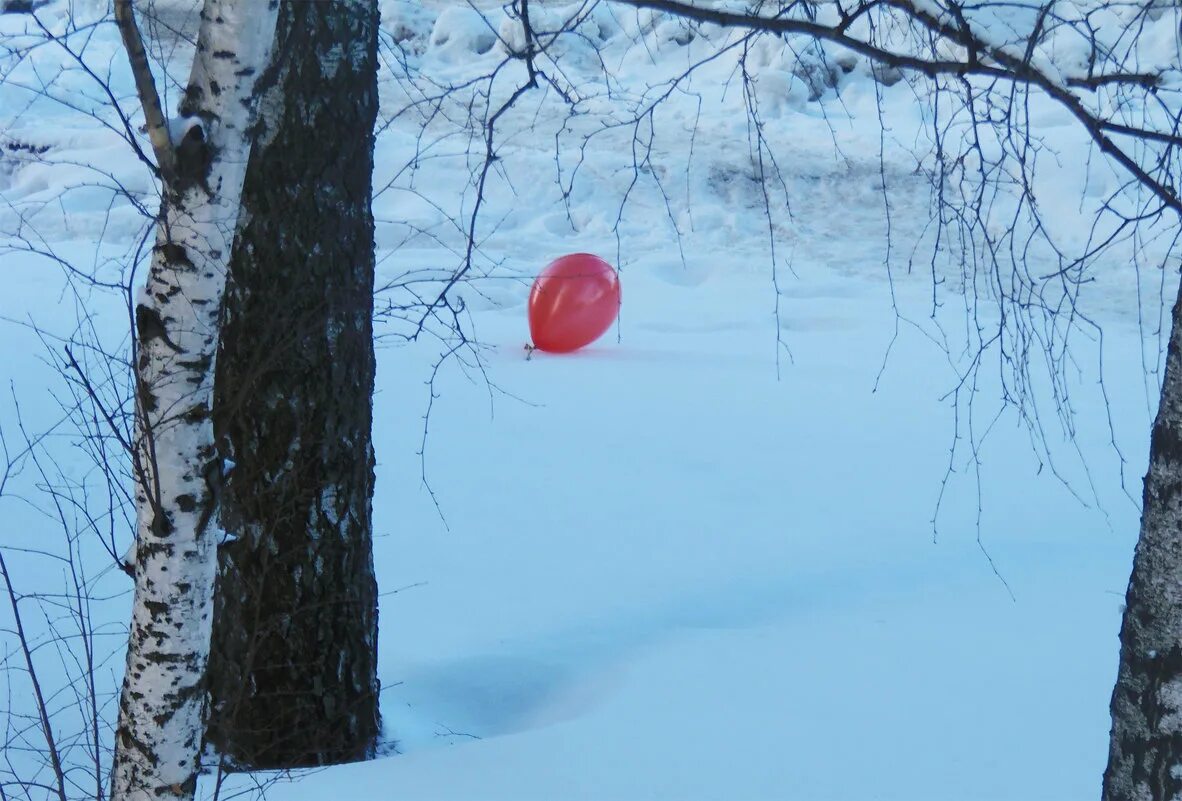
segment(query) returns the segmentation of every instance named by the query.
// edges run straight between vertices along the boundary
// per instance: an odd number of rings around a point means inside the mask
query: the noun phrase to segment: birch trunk
[[[208,656],[217,547],[209,524],[216,508],[222,464],[214,444],[211,407],[220,310],[250,143],[256,78],[267,63],[274,33],[278,0],[206,0],[191,76],[180,110],[188,122],[172,140],[161,127],[160,108],[127,0],[115,5],[146,114],[163,181],[162,209],[149,273],[137,305],[137,540],[134,563],[135,586],[126,671],[120,700],[112,788],[112,801],[186,801],[194,797],[205,706],[204,673]]]
[[[235,464],[223,494],[222,525],[237,537],[221,548],[210,666],[211,717],[208,737],[223,756],[240,766],[271,768],[341,763],[371,756],[378,735],[377,594],[372,557],[373,452],[372,447],[374,233],[371,200],[377,94],[377,0],[328,0],[316,3],[283,1],[260,115],[259,132],[244,185],[241,223],[231,262],[215,393],[215,429]]]
[[[1160,403],[1151,438],[1149,467],[1144,484],[1142,519],[1120,636],[1121,650],[1118,676],[1111,701],[1112,724],[1109,762],[1104,776],[1103,797],[1105,801],[1177,801],[1182,799],[1182,286],[1174,308]]]

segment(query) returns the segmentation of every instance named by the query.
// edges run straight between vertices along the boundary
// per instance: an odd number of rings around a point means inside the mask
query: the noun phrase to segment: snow
[[[434,409],[427,462],[451,530],[443,529],[422,497],[414,515],[416,463],[410,454],[421,388],[383,362],[378,405],[383,447],[377,496],[398,498],[379,513],[381,583],[395,588],[423,582],[386,599],[383,606],[382,663],[386,725],[404,756],[325,772],[271,792],[280,799],[311,799],[346,785],[356,798],[380,798],[393,787],[413,798],[1084,798],[1093,794],[1106,750],[1106,705],[1115,666],[1115,636],[1136,513],[1114,499],[1113,531],[1035,466],[1018,431],[991,440],[984,473],[986,543],[1015,596],[1012,601],[975,545],[972,492],[961,482],[932,545],[930,520],[949,445],[950,414],[933,400],[947,385],[930,342],[906,335],[877,394],[871,391],[891,319],[879,285],[801,276],[784,302],[795,360],[776,383],[766,281],[726,274],[687,288],[633,267],[623,339],[573,358],[521,358],[515,347],[525,334],[517,313],[479,316],[484,339],[499,346],[492,368],[502,388],[540,407],[499,399],[492,418],[472,420],[481,389],[455,379]]]
[[[714,799],[1062,801],[1096,797],[1106,755],[1121,606],[1138,525],[1139,488],[1157,390],[1162,318],[1177,280],[1157,268],[1172,246],[1151,228],[1140,258],[1126,236],[1098,258],[1079,287],[1036,283],[1048,306],[1071,290],[1095,327],[1018,329],[996,309],[997,288],[975,251],[946,240],[934,257],[929,184],[915,165],[933,147],[922,89],[874,83],[870,64],[790,38],[752,42],[747,61],[768,147],[752,148],[737,46],[683,81],[685,69],[739,39],[736,33],[611,6],[542,5],[533,27],[553,31],[580,14],[579,32],[558,35],[560,62],[539,64],[586,112],[573,117],[553,86],[534,89],[501,122],[461,318],[476,343],[435,367],[451,343],[437,323],[411,343],[418,317],[389,313],[380,319],[375,411],[377,568],[381,591],[380,673],[389,757],[305,774],[269,789],[269,799]],[[522,42],[520,25],[497,6],[383,1],[383,27],[400,56],[386,61],[375,182],[380,308],[398,308],[413,290],[425,297],[459,264],[484,150],[465,125],[506,100],[526,74],[519,62],[432,112],[427,99],[486,73]],[[16,213],[75,264],[100,264],[120,278],[144,219],[80,163],[99,164],[151,207],[151,184],[123,142],[41,99],[5,135],[53,145],[52,152],[0,171],[0,232],[12,231]],[[554,256],[593,251],[620,267],[625,301],[618,326],[593,346],[564,357],[527,353],[525,303],[532,277]],[[1099,158],[1061,108],[1034,97],[1028,113],[1049,139],[1038,157],[1039,208],[1057,247],[1072,254],[1105,236],[1107,222],[1090,232],[1091,210],[1110,199],[1135,209],[1121,174]],[[110,350],[125,348],[127,316],[117,293],[81,291],[33,253],[6,254],[0,320],[29,320],[65,338],[84,304]],[[1,380],[14,384],[28,427],[43,431],[62,415],[45,399],[63,385],[33,331],[0,321]],[[1002,324],[1012,345],[1035,329],[1073,353],[1049,378],[1038,358],[1021,386],[992,347],[974,374],[975,350]],[[57,537],[38,515],[5,496],[0,505],[17,538]],[[1041,438],[1001,401],[1003,384],[1040,411]],[[1003,192],[985,225],[1005,236],[1017,206]],[[54,445],[64,469],[85,475],[87,465],[64,443]],[[1035,245],[1036,275],[1060,269],[1051,247]],[[110,29],[87,44],[99,59],[119,52]],[[1076,46],[1058,37],[1055,64],[1071,75]],[[21,83],[0,84],[0,110],[8,116]],[[116,93],[135,109],[129,78],[117,68]],[[1142,57],[1177,62],[1164,38]],[[52,201],[62,188],[88,181],[99,186]],[[964,119],[944,118],[952,137],[968,136]],[[836,87],[809,83],[828,62]],[[1061,420],[1054,400],[1066,390],[1073,412]],[[28,557],[25,576],[58,573]],[[0,421],[10,431],[13,405],[4,403]],[[965,377],[976,395],[950,394]],[[117,598],[106,620],[127,619]]]
[[[178,116],[168,119],[168,127],[169,141],[175,146],[179,145],[190,131],[195,127],[200,127],[201,123],[199,118],[193,117]]]

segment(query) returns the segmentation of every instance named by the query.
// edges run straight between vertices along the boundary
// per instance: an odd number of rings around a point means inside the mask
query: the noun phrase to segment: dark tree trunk
[[[1118,676],[1111,702],[1112,726],[1108,767],[1104,776],[1104,801],[1165,801],[1182,799],[1182,288],[1174,308],[1159,410],[1152,430],[1149,469],[1144,483],[1143,514],[1120,636],[1121,650]]]
[[[371,317],[374,276],[373,220],[370,205],[377,95],[377,0],[282,1],[273,65],[264,76],[259,135],[249,165],[226,296],[216,383],[215,433],[233,464],[222,499],[222,524],[234,539],[221,547],[210,669],[211,719],[206,738],[233,764],[258,768],[329,764],[366,758],[373,753],[379,731],[377,663],[377,596],[372,557],[373,457],[371,431],[374,360]]]

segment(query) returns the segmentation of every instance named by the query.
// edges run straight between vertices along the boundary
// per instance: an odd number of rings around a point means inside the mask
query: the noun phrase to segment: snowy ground
[[[479,387],[447,385],[432,424],[428,464],[451,530],[444,531],[416,485],[415,414],[420,388],[395,359],[382,361],[380,509],[382,582],[388,589],[424,582],[383,601],[383,672],[386,722],[405,757],[323,773],[274,796],[311,800],[346,782],[363,798],[531,798],[1067,799],[1093,797],[1106,749],[1106,705],[1114,670],[1119,610],[1136,516],[1129,503],[1112,498],[1112,530],[1036,466],[1018,432],[997,432],[983,458],[983,537],[1015,597],[1011,599],[975,544],[972,480],[957,478],[934,545],[930,521],[949,446],[950,414],[934,400],[945,387],[931,343],[906,336],[877,394],[871,390],[891,318],[878,287],[846,279],[802,278],[787,289],[795,362],[776,383],[766,310],[766,283],[727,275],[687,289],[659,277],[633,277],[627,285],[630,314],[621,344],[606,343],[577,358],[520,358],[521,314],[490,312],[479,321],[500,350],[491,361],[502,387],[541,407],[499,400],[493,416],[481,413]],[[1120,420],[1145,418],[1134,405]]]
[[[561,103],[543,91],[506,125],[502,167],[492,175],[474,281],[463,290],[480,354],[447,361],[437,377],[422,461],[427,384],[440,352],[439,342],[398,343],[407,322],[384,321],[374,430],[384,721],[397,754],[302,776],[271,789],[273,799],[899,799],[899,801],[1023,801],[1096,798],[1107,747],[1107,705],[1116,669],[1118,624],[1139,510],[1124,490],[1114,438],[1127,463],[1123,483],[1138,497],[1156,384],[1158,279],[1116,261],[1101,271],[1086,309],[1102,326],[1106,399],[1099,385],[1097,342],[1076,339],[1078,365],[1068,372],[1074,406],[1074,439],[1042,408],[1054,469],[1041,462],[1012,410],[991,425],[999,408],[998,369],[983,370],[969,428],[968,408],[945,397],[963,369],[965,274],[947,253],[937,260],[947,283],[933,318],[927,257],[910,274],[907,259],[917,241],[927,241],[928,189],[900,142],[914,142],[915,100],[905,84],[878,90],[860,66],[835,95],[815,103],[768,51],[765,112],[785,179],[773,216],[779,260],[774,272],[758,183],[752,180],[741,97],[724,84],[725,63],[669,105],[649,170],[620,210],[633,176],[630,129],[609,132],[588,149],[567,209],[555,184],[556,167],[571,170]],[[396,119],[379,137],[379,283],[452,268],[461,238],[448,219],[471,213],[472,194],[464,191],[482,155],[448,120],[422,129],[412,113]],[[527,282],[551,257],[591,250],[621,266],[624,298],[619,327],[589,349],[564,357],[525,354]],[[37,210],[37,229],[72,259],[90,259],[100,231],[112,257],[128,252],[143,220],[118,202],[109,214],[98,192],[51,203],[62,172],[35,163],[0,175],[11,204]],[[461,81],[499,60],[473,10],[385,3],[388,31],[401,30],[408,60],[435,81]],[[9,256],[0,318],[31,320],[65,334],[74,326],[59,274],[31,256]],[[61,387],[27,329],[1,326],[6,362],[0,380],[14,383],[32,425],[51,422],[45,391]],[[609,49],[623,88],[639,96],[661,76],[686,67],[676,31],[646,33],[649,48],[623,46],[627,19]],[[1078,143],[1051,109],[1043,117],[1064,149],[1048,180],[1061,181],[1062,194],[1098,197],[1108,179],[1073,168]],[[79,123],[50,137],[90,160],[111,144]],[[106,337],[118,344],[126,325],[116,297],[87,297]],[[148,191],[126,152],[105,165],[135,191]],[[390,116],[416,92],[408,83],[388,79],[382,109]],[[593,81],[594,64],[570,42],[571,75]],[[876,90],[895,134],[884,144],[877,135]],[[1069,232],[1077,209],[1056,195],[1055,218]],[[891,281],[882,178],[891,186]]]

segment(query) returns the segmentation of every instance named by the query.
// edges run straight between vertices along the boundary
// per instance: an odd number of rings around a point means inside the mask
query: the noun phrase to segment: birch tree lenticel
[[[166,121],[130,0],[115,0],[115,14],[132,67],[156,161],[162,194],[150,272],[136,304],[136,490],[137,526],[134,565],[135,590],[126,669],[120,702],[112,792],[113,801],[186,800],[194,798],[205,705],[203,679],[209,648],[217,544],[211,527],[223,469],[213,436],[211,406],[220,309],[250,146],[257,80],[268,61],[277,18],[278,0],[205,0],[194,60],[177,119]]]

